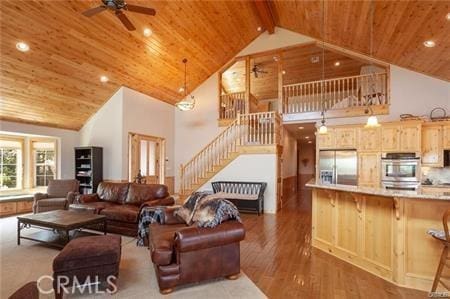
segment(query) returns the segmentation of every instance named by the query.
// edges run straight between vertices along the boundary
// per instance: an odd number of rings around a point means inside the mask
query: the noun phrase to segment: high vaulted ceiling
[[[182,58],[188,58],[188,90],[195,88],[221,67],[260,34],[255,28],[272,24],[318,39],[322,38],[321,1],[290,1],[278,0],[269,3],[270,13],[260,13],[265,8],[250,1],[129,1],[129,3],[156,8],[157,14],[153,17],[131,13],[126,13],[137,28],[135,32],[127,32],[111,12],[104,12],[89,19],[81,15],[82,11],[99,5],[101,1],[58,1],[4,0],[0,2],[1,22],[1,56],[0,119],[34,123],[71,129],[79,129],[121,85],[129,87],[169,103],[175,103],[182,96],[177,92],[183,83]],[[375,57],[390,63],[450,81],[450,22],[445,18],[449,10],[449,1],[379,1],[375,1],[373,52]],[[324,40],[330,43],[353,51],[369,54],[370,20],[370,1],[325,1]],[[31,47],[29,52],[23,53],[16,50],[15,46],[18,41],[26,41]],[[422,42],[430,38],[437,43],[435,48],[425,48]],[[151,28],[154,35],[145,38],[141,32],[145,26]],[[99,81],[100,74],[108,76],[111,80],[105,84]],[[273,23],[263,17],[273,17]]]

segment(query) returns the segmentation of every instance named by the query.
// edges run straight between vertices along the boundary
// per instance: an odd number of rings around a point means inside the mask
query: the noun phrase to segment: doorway
[[[164,163],[165,151],[165,139],[163,138],[134,133],[129,133],[129,182],[135,181],[137,176],[140,174],[147,184],[165,184],[165,167]]]

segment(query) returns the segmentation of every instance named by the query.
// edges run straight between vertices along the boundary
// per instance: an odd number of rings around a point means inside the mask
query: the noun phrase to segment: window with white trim
[[[56,178],[56,153],[55,142],[51,141],[47,142],[41,141],[32,141],[33,160],[34,162],[33,168],[34,178],[33,177],[35,187],[43,187],[48,185],[49,181]]]
[[[17,140],[1,137],[0,138],[0,191],[7,190],[22,189],[22,151],[22,147],[23,143],[21,140]]]

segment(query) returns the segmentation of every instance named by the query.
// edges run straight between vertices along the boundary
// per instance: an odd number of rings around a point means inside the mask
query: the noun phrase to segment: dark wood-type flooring
[[[308,190],[289,199],[284,208],[275,215],[266,214],[261,216],[243,214],[243,221],[247,231],[246,238],[241,244],[241,266],[246,275],[270,298],[393,298],[428,298],[428,293],[398,287],[378,277],[311,247],[311,194]]]

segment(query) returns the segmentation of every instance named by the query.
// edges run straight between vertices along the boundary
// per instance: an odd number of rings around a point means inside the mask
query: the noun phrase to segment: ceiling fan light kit
[[[110,10],[114,12],[116,17],[120,20],[123,25],[130,31],[136,30],[135,27],[124,13],[123,11],[125,11],[137,13],[154,16],[156,12],[153,8],[149,8],[140,6],[132,5],[127,4],[124,0],[102,0],[103,4],[97,7],[92,8],[85,11],[82,14],[87,17],[91,17],[106,10]]]

